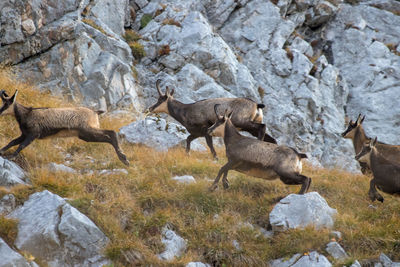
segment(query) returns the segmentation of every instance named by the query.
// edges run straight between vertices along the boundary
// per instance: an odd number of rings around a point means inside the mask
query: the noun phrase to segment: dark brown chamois
[[[13,146],[19,145],[15,152],[11,155],[11,159],[19,154],[18,153],[36,139],[41,139],[53,137],[77,137],[87,142],[103,142],[110,143],[114,148],[119,158],[125,165],[129,165],[129,162],[121,150],[118,143],[117,134],[111,130],[104,130],[99,128],[99,124],[98,113],[84,107],[68,108],[38,108],[26,107],[16,102],[17,90],[13,96],[9,97],[5,91],[1,89],[0,96],[4,105],[0,109],[0,115],[11,115],[15,117],[19,125],[21,132],[21,136],[13,140],[0,150],[0,155]]]
[[[362,126],[365,116],[361,117],[361,114],[359,114],[356,122],[350,121],[346,130],[342,134],[343,138],[347,138],[352,140],[355,152],[356,155],[360,153],[365,143],[369,143],[371,139],[367,137],[364,130]],[[395,145],[391,145],[378,142],[376,145],[377,150],[385,157],[400,162],[400,146]],[[366,175],[372,175],[371,170],[368,164],[362,159],[358,160],[361,167],[362,173]]]
[[[238,129],[248,132],[259,139],[267,142],[276,143],[275,139],[265,133],[266,129],[266,125],[262,123],[263,117],[262,110],[265,106],[246,98],[218,98],[202,100],[189,104],[184,104],[178,101],[173,98],[174,88],[171,92],[167,86],[166,93],[162,94],[159,85],[161,80],[157,80],[156,86],[159,96],[158,101],[148,109],[152,113],[164,113],[168,114],[183,125],[188,131],[190,135],[187,138],[186,152],[190,152],[190,143],[198,137],[205,137],[208,146],[214,158],[216,158],[216,153],[213,145],[212,138],[206,131],[217,119],[213,109],[216,104],[220,104],[220,110],[236,110],[232,120]]]
[[[227,178],[228,171],[232,169],[251,176],[269,180],[280,178],[283,183],[289,185],[302,185],[299,194],[303,194],[308,191],[312,179],[301,174],[302,168],[302,158],[308,158],[305,154],[299,153],[291,147],[265,142],[252,138],[241,135],[231,121],[232,112],[228,116],[226,111],[224,116],[218,116],[218,111],[215,107],[215,112],[218,119],[215,124],[208,129],[209,134],[216,133],[223,136],[226,149],[226,153],[228,161],[220,170],[210,190],[214,190],[217,186],[221,175],[223,175],[223,187],[228,189],[229,185]]]
[[[383,202],[384,198],[377,191],[376,187],[382,191],[391,194],[400,194],[400,161],[396,161],[386,158],[377,148],[377,137],[373,141],[364,143],[364,144],[359,154],[355,155],[357,160],[361,159],[365,159],[368,163],[371,168],[373,178],[370,182],[370,188],[368,194],[371,201],[377,200]]]

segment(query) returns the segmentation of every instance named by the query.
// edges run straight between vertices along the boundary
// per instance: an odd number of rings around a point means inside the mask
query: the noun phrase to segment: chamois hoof
[[[129,162],[126,157],[126,156],[122,154],[118,156],[120,157],[119,158],[122,163],[123,163],[127,166],[129,166]]]
[[[210,186],[208,190],[210,191],[208,192],[212,192],[216,190],[218,186],[217,184],[214,184]]]
[[[382,196],[378,196],[377,199],[379,201],[383,203],[384,202],[384,198]]]
[[[229,187],[229,182],[228,181],[224,181],[223,184],[224,189],[227,190]]]

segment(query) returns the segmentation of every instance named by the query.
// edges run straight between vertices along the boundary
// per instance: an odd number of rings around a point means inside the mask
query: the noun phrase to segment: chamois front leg
[[[16,150],[9,158],[12,159],[16,157],[20,152],[23,149],[33,142],[37,137],[33,135],[26,135],[22,142],[20,142],[19,146]]]
[[[209,147],[214,159],[217,160],[218,160],[216,152],[213,146],[213,144],[212,137],[210,135],[206,134],[205,136],[206,142],[208,146]]]
[[[233,163],[228,161],[228,163],[227,163],[220,169],[216,178],[212,185],[209,189],[210,191],[214,191],[217,187],[221,176],[224,174],[223,182],[224,186],[225,189],[229,187],[228,180],[227,182],[227,177],[228,171],[232,168],[233,164]]]
[[[190,148],[191,142],[197,138],[199,137],[191,134],[187,137],[186,142],[186,153],[189,153],[190,152]]]
[[[18,145],[26,138],[24,137],[26,136],[22,135],[17,138],[11,141],[11,142],[1,149],[0,150],[0,155],[3,155],[3,153],[13,146]]]
[[[376,186],[375,179],[372,179],[370,182],[370,188],[368,193],[369,197],[373,203],[376,199],[381,202],[385,201],[381,194],[377,191]]]
[[[125,165],[129,166],[129,162],[119,146],[117,136],[115,132],[111,130],[104,130],[92,128],[87,128],[83,129],[80,129],[79,132],[78,137],[82,140],[86,141],[87,142],[105,142],[111,144],[114,148],[118,157]]]

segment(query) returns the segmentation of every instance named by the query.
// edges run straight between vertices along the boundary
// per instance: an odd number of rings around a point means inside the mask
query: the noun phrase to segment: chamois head
[[[18,94],[18,90],[16,90],[13,96],[9,97],[5,90],[0,90],[0,96],[2,100],[3,104],[1,108],[0,109],[0,115],[14,115],[14,106],[17,94]]]
[[[363,146],[361,151],[355,157],[356,160],[362,160],[367,162],[368,164],[370,160],[370,158],[369,156],[373,149],[375,149],[375,147],[377,143],[377,137],[374,138],[376,139],[369,141],[371,142],[365,142]]]
[[[365,118],[365,114],[361,119],[361,114],[359,114],[357,119],[356,122],[353,122],[351,119],[350,121],[347,128],[341,135],[345,138],[353,138],[355,131],[355,129],[361,125]]]
[[[233,112],[233,111],[228,114],[228,110],[225,110],[225,112],[223,116],[219,115],[217,109],[220,104],[216,104],[214,107],[214,109],[217,119],[215,123],[210,127],[208,128],[207,133],[208,134],[214,136],[219,136],[224,137],[225,133],[225,125],[227,121],[231,119]]]
[[[173,99],[174,89],[172,89],[171,93],[167,85],[165,94],[162,94],[161,90],[159,85],[160,85],[161,80],[157,80],[156,85],[157,90],[159,95],[159,97],[157,101],[158,102],[151,106],[150,106],[148,110],[150,112],[157,113],[161,113],[163,112],[168,114],[169,113],[167,104],[168,100],[169,99]]]

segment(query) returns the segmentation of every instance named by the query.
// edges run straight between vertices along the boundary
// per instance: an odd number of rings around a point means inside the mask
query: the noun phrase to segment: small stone
[[[35,24],[34,23],[31,19],[27,19],[27,20],[22,21],[21,25],[24,31],[25,32],[29,35],[32,35],[36,30]]]
[[[344,250],[339,243],[333,241],[327,244],[326,250],[333,258],[338,259],[344,259],[348,257],[347,253]]]
[[[174,180],[180,183],[190,184],[191,183],[195,183],[196,181],[194,177],[189,175],[185,175],[183,176],[176,176],[172,178]]]
[[[62,164],[53,163],[49,163],[48,166],[49,170],[53,172],[61,172],[72,173],[76,173],[78,172],[74,169],[70,167],[66,166]]]

